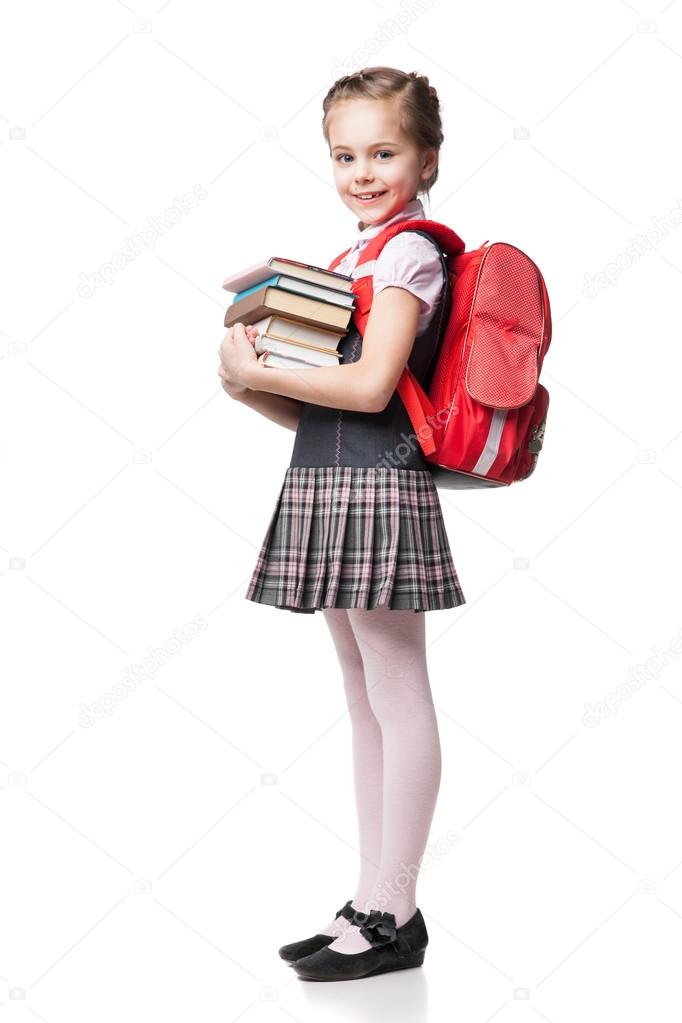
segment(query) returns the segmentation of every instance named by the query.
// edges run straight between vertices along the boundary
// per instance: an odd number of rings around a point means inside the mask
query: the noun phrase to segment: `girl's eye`
[[[345,157],[348,156],[351,160],[350,154],[340,154],[336,159],[341,162],[345,162]],[[377,151],[378,154],[383,154],[390,157],[394,154],[390,151]],[[380,162],[385,162],[384,160]]]

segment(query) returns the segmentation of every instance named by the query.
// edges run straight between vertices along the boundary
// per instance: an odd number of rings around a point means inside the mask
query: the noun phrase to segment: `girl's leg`
[[[322,611],[329,628],[336,650],[342,674],[352,730],[352,751],[355,795],[357,808],[360,852],[360,872],[352,903],[357,908],[361,908],[373,896],[381,853],[382,798],[382,737],[380,727],[369,703],[361,654],[348,619],[348,610],[341,608],[329,608]],[[319,933],[342,934],[348,923],[342,916],[326,925]]]
[[[397,927],[406,922],[416,911],[416,883],[420,860],[428,839],[441,778],[441,750],[426,661],[424,612],[379,607],[372,609],[348,609],[349,620],[361,654],[370,706],[381,728],[383,747],[382,851],[372,904],[357,907],[365,911],[374,908],[395,914]],[[349,953],[359,952],[371,947],[354,925],[349,925],[342,936],[329,946],[333,950]],[[368,784],[370,776],[364,774],[362,782]]]

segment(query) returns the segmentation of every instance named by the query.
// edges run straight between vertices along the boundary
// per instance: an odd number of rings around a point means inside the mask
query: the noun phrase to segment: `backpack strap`
[[[438,222],[427,219],[413,219],[400,221],[391,225],[372,239],[370,241],[360,255],[357,266],[363,265],[377,259],[385,244],[397,234],[405,230],[417,230],[425,232],[432,236],[446,256],[455,256],[464,250],[465,244],[459,236],[448,226]]]
[[[447,257],[455,256],[464,250],[465,244],[459,236],[448,226],[438,222],[426,219],[414,219],[395,223],[381,232],[370,241],[361,253],[355,268],[375,260],[378,256],[386,243],[394,236],[404,230],[416,229],[430,234],[438,244]],[[327,269],[334,270],[348,253],[350,246],[332,260]],[[353,277],[363,277],[368,274],[357,274],[354,270]],[[371,273],[371,268],[367,267],[367,273]]]
[[[358,288],[362,294],[361,311],[363,331],[370,313],[373,295],[373,271],[376,260],[385,245],[392,237],[405,230],[417,230],[428,234],[432,237],[446,257],[446,271],[450,260],[465,250],[465,242],[447,225],[427,219],[416,219],[394,223],[370,241],[360,256],[354,275],[358,280]],[[435,453],[436,447],[433,428],[427,416],[433,421],[435,413],[432,403],[411,369],[406,364],[396,387],[420,442],[423,453],[427,456]]]
[[[464,251],[465,243],[451,228],[441,223],[426,219],[412,219],[392,224],[372,239],[362,251],[352,274],[354,279],[352,290],[358,299],[352,317],[361,334],[363,335],[371,309],[373,294],[373,271],[376,260],[386,243],[394,236],[405,230],[418,230],[429,234],[445,254],[447,267],[449,260]],[[416,432],[425,455],[433,454],[436,449],[433,429],[427,419],[427,415],[432,418],[435,411],[428,397],[410,367],[406,364],[397,385],[397,389]],[[350,250],[350,246],[331,262],[328,269],[333,270]]]
[[[327,268],[329,270],[334,270],[339,263],[340,263],[350,250],[351,247],[349,247],[339,255],[334,258]]]

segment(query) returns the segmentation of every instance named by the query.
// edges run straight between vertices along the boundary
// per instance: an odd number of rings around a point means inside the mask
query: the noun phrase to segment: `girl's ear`
[[[434,148],[429,148],[422,153],[422,170],[421,175],[422,179],[427,180],[433,172],[437,164],[438,156],[438,151]]]

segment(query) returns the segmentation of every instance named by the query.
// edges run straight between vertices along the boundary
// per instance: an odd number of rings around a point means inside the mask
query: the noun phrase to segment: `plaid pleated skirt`
[[[312,613],[327,608],[374,608],[378,606],[419,611],[451,608],[466,603],[452,558],[437,490],[430,472],[389,467],[326,466],[298,467],[288,468],[245,595],[247,599],[294,612]]]

